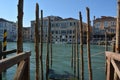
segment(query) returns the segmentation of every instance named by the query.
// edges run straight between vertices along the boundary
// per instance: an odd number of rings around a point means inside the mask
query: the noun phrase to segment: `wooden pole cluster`
[[[23,0],[19,0],[18,5],[18,18],[17,16],[18,22],[18,34],[17,47],[17,54],[21,53],[22,51],[23,53],[23,36],[22,38],[23,34],[22,35],[23,31]]]
[[[46,80],[48,80],[49,70],[49,49],[50,37],[50,33],[51,27],[50,16],[48,19],[48,29],[47,42],[47,50],[46,63]]]
[[[39,25],[39,6],[37,2],[36,5],[36,16],[35,29],[35,46],[36,60],[36,80],[39,80],[39,74],[40,76],[39,71],[39,37],[38,39],[39,33],[38,29]]]
[[[88,7],[86,8],[87,14],[87,50],[88,60],[88,64],[89,76],[89,80],[92,80],[92,72],[91,61],[90,48],[90,17],[89,8]]]
[[[44,77],[43,72],[43,10],[41,10],[41,18],[40,31],[40,80],[43,80]]]
[[[81,63],[81,68],[80,66],[81,70],[81,80],[84,80],[84,64],[83,51],[83,30],[82,17],[81,12],[79,12],[80,25],[79,27],[80,31],[80,57],[81,61],[80,59]]]

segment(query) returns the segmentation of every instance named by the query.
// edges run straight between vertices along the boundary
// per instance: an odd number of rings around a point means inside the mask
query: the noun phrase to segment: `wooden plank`
[[[106,80],[109,80],[110,78],[110,58],[107,58],[107,71]]]
[[[118,62],[112,59],[111,62],[114,68],[116,73],[117,73],[117,74],[120,79],[120,63],[119,65],[120,62]]]
[[[118,61],[120,61],[120,54],[112,52],[106,51],[105,53],[107,58],[108,57],[109,57]]]
[[[0,54],[2,56],[10,54],[17,52],[17,49],[12,49],[14,50],[4,51],[3,50],[2,54]]]
[[[7,69],[21,61],[29,57],[31,54],[30,52],[24,52],[22,53],[17,55],[13,57],[4,59],[2,60],[0,60],[0,73],[6,69]]]
[[[24,60],[22,61],[21,61],[18,67],[15,75],[14,80],[22,80],[23,73],[25,69],[26,63]]]
[[[107,71],[106,80],[113,80],[114,78],[114,69],[110,61],[110,58],[107,58]]]
[[[29,56],[26,60],[25,58],[26,64],[26,65],[23,75],[26,75],[22,77],[22,80],[30,80],[30,58]]]

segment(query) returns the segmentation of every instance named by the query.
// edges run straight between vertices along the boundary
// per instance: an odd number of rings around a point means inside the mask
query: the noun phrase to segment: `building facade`
[[[72,18],[66,18],[64,19],[58,16],[49,16],[51,20],[51,26],[52,40],[53,43],[71,43],[75,41],[74,39],[75,37],[75,28],[78,27],[78,29],[79,32],[79,28],[78,25],[79,27],[79,20]],[[43,41],[46,42],[47,41],[47,37],[48,25],[48,17],[45,17],[43,20]],[[31,40],[34,41],[34,31],[35,25],[34,27],[35,21],[31,21]],[[83,28],[85,32],[86,30],[86,23],[83,23]],[[78,31],[78,36],[79,34],[79,33]]]
[[[17,33],[17,30],[16,23],[15,23],[11,21],[6,20],[2,18],[0,18],[0,41],[3,41],[3,36],[5,28],[7,31],[7,41],[16,41],[17,34],[16,36]]]
[[[111,39],[115,36],[116,30],[116,18],[115,17],[105,16],[101,16],[101,18],[97,18],[93,20],[93,40],[98,41],[99,40],[103,40],[104,42],[105,38],[105,31],[107,34],[107,39],[109,40],[113,40]]]
[[[23,27],[23,41],[26,41],[24,42],[28,41],[27,42],[32,40],[30,38],[31,31],[31,27]]]

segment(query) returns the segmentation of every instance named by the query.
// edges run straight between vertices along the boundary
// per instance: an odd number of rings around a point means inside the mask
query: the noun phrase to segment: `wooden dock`
[[[113,52],[108,52],[104,53],[106,54],[106,60],[107,64],[106,62],[107,66],[107,71],[106,80],[114,80],[114,73],[118,73],[117,74],[120,79],[120,54],[117,54]]]
[[[15,53],[14,54],[18,51],[16,49],[7,51],[2,51],[2,43],[0,43],[0,59],[1,57],[0,62],[0,75],[1,73],[0,77],[1,75],[0,80],[2,80],[2,72],[3,72],[14,65],[18,64],[19,62],[19,64],[16,71],[14,78],[14,80],[30,80],[30,72],[29,74],[30,70],[30,58],[31,52],[23,52],[19,54],[15,55],[11,56],[13,57],[3,58],[3,59],[1,58],[10,54],[11,54]]]
[[[30,57],[31,53],[29,52],[25,52],[21,53],[17,55],[13,56],[9,58],[7,58],[0,60],[0,73],[1,73],[5,70],[13,66],[14,65],[18,64],[19,62],[19,67],[18,65],[17,70],[14,77],[14,80],[30,80],[30,72],[29,74],[30,70],[29,64],[30,62]]]
[[[117,10],[118,8],[117,13],[117,19],[116,34],[116,42],[115,47],[113,44],[113,52],[108,52],[104,53],[106,54],[106,80],[120,80],[120,0],[118,0],[118,2],[117,6],[118,4],[117,8],[118,6]]]

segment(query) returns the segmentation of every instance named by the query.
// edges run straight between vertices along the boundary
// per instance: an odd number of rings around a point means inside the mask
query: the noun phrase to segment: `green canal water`
[[[72,48],[71,44],[53,44],[53,65],[52,69],[54,70],[56,74],[63,75],[69,74],[73,75],[74,71],[73,70],[71,67],[71,60]],[[92,66],[93,76],[93,80],[105,80],[105,55],[104,55],[105,50],[103,46],[91,45],[91,52]],[[34,43],[24,43],[24,51],[31,51],[32,53],[31,52],[30,63],[30,80],[35,80],[35,60]],[[8,69],[6,73],[3,73],[3,80],[13,80],[14,75],[16,71],[16,65]],[[84,57],[85,75],[84,73],[85,80],[88,80],[88,69],[87,60],[86,45],[84,45]],[[16,48],[16,43],[8,43],[7,48],[7,50],[16,49],[17,47]],[[46,44],[44,44],[43,57],[44,71],[45,69],[45,64],[46,48]],[[12,55],[8,55],[7,57],[10,57],[16,54],[10,54]],[[101,53],[102,53],[104,54],[100,54]],[[45,75],[45,70],[44,73]]]

